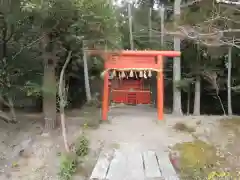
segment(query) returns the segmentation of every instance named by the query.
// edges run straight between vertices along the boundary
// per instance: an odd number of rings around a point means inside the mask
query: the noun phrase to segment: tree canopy
[[[42,97],[43,92],[50,91],[56,92],[56,84],[49,88],[44,86],[44,81],[42,77],[45,72],[45,66],[53,64],[54,73],[52,74],[55,79],[59,79],[59,72],[65,61],[69,51],[73,51],[70,63],[66,71],[67,72],[66,81],[69,83],[71,78],[83,79],[83,74],[79,73],[83,65],[82,56],[82,48],[97,49],[130,49],[130,42],[128,6],[126,2],[122,2],[121,6],[106,0],[14,0],[0,1],[0,83],[1,87],[0,94],[0,98],[4,104],[11,107],[11,101],[14,102],[18,95],[27,96]],[[240,47],[239,40],[239,13],[238,6],[224,3],[220,3],[214,0],[199,0],[195,1],[189,0],[182,0],[181,11],[181,16],[178,23],[173,17],[174,1],[168,0],[163,1],[155,0],[139,0],[133,2],[131,7],[133,23],[133,42],[136,49],[173,49],[173,37],[177,36],[182,39],[181,48],[183,53],[182,57],[183,63],[183,77],[196,79],[198,75],[204,76],[202,72],[211,71],[218,73],[218,81],[227,81],[223,76],[226,72],[228,48],[232,46],[233,69],[232,73],[233,85],[237,87],[239,80],[238,76],[240,71],[237,60]],[[165,10],[164,29],[161,29],[160,5],[164,5]],[[102,69],[102,63],[96,63],[99,59],[93,61],[89,58],[90,67],[96,64]],[[161,34],[164,33],[164,44],[161,44]],[[225,89],[225,84],[220,82],[222,88]],[[171,70],[169,70],[166,77],[171,74]],[[172,67],[168,63],[167,67]]]

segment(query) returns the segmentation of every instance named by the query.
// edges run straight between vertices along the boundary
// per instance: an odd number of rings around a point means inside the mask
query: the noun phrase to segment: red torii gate
[[[101,51],[101,52],[93,50],[88,52],[91,54],[101,54],[105,61],[104,66],[105,69],[104,76],[103,101],[102,102],[102,120],[108,120],[109,92],[109,70],[118,69],[122,70],[139,69],[148,69],[152,70],[157,71],[157,108],[158,120],[163,120],[163,112],[164,88],[163,80],[164,82],[163,75],[163,57],[177,57],[182,54],[178,51],[124,51],[113,52],[105,51]]]

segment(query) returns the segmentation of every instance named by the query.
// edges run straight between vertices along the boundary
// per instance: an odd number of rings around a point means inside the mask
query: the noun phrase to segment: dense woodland
[[[237,4],[218,3],[214,0],[180,0],[170,1],[138,0],[129,3],[125,2],[103,0],[0,0],[0,7],[0,95],[2,112],[1,116],[5,121],[18,122],[14,111],[18,108],[43,111],[45,116],[45,127],[50,130],[56,126],[56,113],[63,107],[74,108],[79,107],[87,101],[93,101],[101,91],[99,80],[103,69],[103,60],[99,57],[87,57],[86,53],[88,49],[112,50],[131,49],[143,50],[147,49],[166,50],[181,50],[182,54],[181,58],[165,59],[165,107],[176,114],[188,113],[198,115],[205,113],[212,114],[240,114],[240,109],[237,102],[240,100],[239,87],[240,64],[239,60],[240,46],[239,39],[240,33],[240,10]],[[11,117],[5,112],[9,109]]]

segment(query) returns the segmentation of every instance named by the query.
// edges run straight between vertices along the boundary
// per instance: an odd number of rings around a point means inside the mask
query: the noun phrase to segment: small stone
[[[170,143],[168,146],[169,149],[172,149],[173,147],[172,143],[171,145]]]
[[[44,137],[49,137],[50,136],[49,133],[42,133],[41,136]]]
[[[201,120],[200,120],[195,123],[198,125],[202,124],[201,123]]]

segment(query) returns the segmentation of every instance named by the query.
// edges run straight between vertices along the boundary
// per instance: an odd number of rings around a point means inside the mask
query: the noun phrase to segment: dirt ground
[[[220,119],[226,119],[225,117],[217,116],[186,116],[178,117],[171,115],[165,115],[165,120],[160,122],[156,120],[156,110],[147,106],[119,106],[110,108],[109,119],[109,123],[101,123],[99,127],[91,128],[87,128],[87,136],[90,140],[90,154],[86,157],[84,165],[76,174],[75,180],[85,180],[89,176],[101,149],[106,148],[116,148],[146,150],[157,150],[168,151],[173,146],[178,143],[193,141],[195,136],[202,140],[218,146],[223,151],[237,155],[237,145],[233,144],[235,136],[234,132],[230,133],[232,131],[231,125],[223,126]],[[0,129],[0,180],[8,179],[15,180],[58,180],[57,174],[59,169],[59,159],[58,154],[63,151],[63,144],[60,129],[55,130],[52,134],[47,134],[43,132],[42,118],[42,114],[27,114],[19,113],[20,124],[12,125],[1,122]],[[81,110],[73,110],[67,112],[68,136],[70,142],[74,142],[81,132],[81,126],[86,122],[92,125],[96,125],[100,118],[100,109],[89,107]],[[194,128],[194,132],[190,133],[178,131],[172,127],[178,122],[184,123]],[[237,156],[232,156],[231,162],[238,166],[235,161]]]

